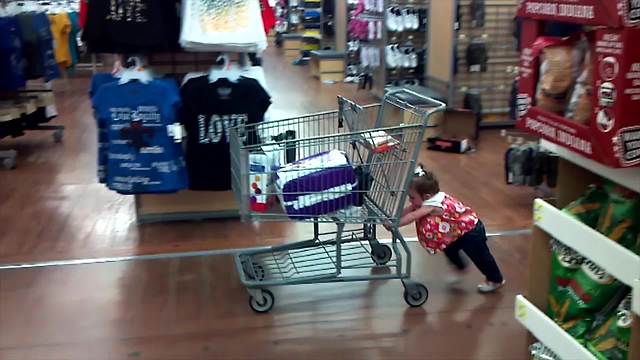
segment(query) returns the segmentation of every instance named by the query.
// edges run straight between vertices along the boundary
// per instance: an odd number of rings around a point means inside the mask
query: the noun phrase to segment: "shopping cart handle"
[[[446,104],[438,100],[415,91],[405,88],[400,88],[402,89],[392,90],[386,93],[383,97],[395,97],[399,101],[414,106],[416,105],[412,104],[397,95],[403,93],[413,96],[426,103],[427,106],[435,108],[431,111],[441,111],[446,108]]]

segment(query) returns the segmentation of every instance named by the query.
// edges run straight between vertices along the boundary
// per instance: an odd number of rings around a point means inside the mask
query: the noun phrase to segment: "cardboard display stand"
[[[612,167],[625,167],[640,166],[640,119],[637,115],[640,111],[640,48],[637,40],[640,36],[640,28],[598,28],[588,33],[592,58],[593,110],[589,122],[585,125],[578,123],[536,107],[535,102],[539,76],[540,61],[533,44],[542,32],[542,22],[526,18],[523,22],[522,37],[523,48],[520,64],[520,85],[518,97],[519,119],[518,126],[547,140],[570,149],[588,158]]]
[[[518,10],[518,16],[520,17],[538,20],[547,20],[595,26],[605,26],[615,28],[640,25],[640,1],[636,0],[524,0]]]

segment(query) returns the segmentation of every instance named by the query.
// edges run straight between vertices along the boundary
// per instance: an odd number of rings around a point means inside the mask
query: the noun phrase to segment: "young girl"
[[[440,191],[438,181],[432,172],[424,170],[420,165],[416,170],[408,193],[410,204],[404,211],[399,226],[404,226],[416,222],[418,239],[422,246],[432,253],[442,250],[456,270],[449,281],[455,283],[461,280],[460,275],[467,269],[467,264],[460,254],[461,250],[466,254],[486,278],[485,282],[479,284],[477,288],[480,293],[491,293],[496,291],[504,285],[505,281],[497,264],[486,243],[487,239],[485,228],[475,212],[456,199]]]

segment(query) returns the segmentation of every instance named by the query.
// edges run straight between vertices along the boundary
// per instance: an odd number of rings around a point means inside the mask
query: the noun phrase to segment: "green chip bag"
[[[618,307],[616,312],[609,317],[606,321],[595,329],[587,343],[587,347],[599,360],[627,360],[633,317],[631,310],[631,294],[629,293],[622,301]]]
[[[566,290],[574,276],[584,261],[583,257],[571,248],[555,239],[551,239],[550,245],[552,254],[551,261],[551,274],[549,288],[549,302],[548,315],[553,319],[557,321],[562,321],[564,317],[565,308],[568,304]]]
[[[609,182],[606,186],[609,196],[598,221],[596,229],[606,236],[624,247],[633,251],[637,251],[638,218],[640,211],[640,203],[638,194],[627,189]]]
[[[595,185],[591,185],[582,197],[572,202],[563,209],[564,212],[569,214],[588,226],[594,228],[597,224],[605,204],[608,198],[607,194],[603,188]]]

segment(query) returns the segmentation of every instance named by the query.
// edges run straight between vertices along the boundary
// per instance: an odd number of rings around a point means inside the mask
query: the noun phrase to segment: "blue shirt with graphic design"
[[[121,86],[116,81],[101,85],[92,99],[97,119],[104,119],[108,139],[106,173],[106,183],[109,188],[123,194],[162,193],[176,192],[187,187],[187,180],[182,147],[167,135],[167,125],[175,123],[180,100],[178,89],[175,82],[167,80],[154,80],[146,84],[134,80]]]

